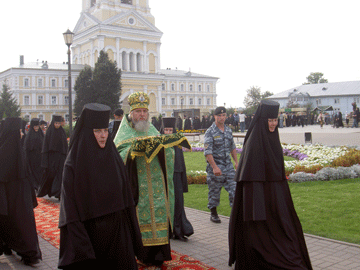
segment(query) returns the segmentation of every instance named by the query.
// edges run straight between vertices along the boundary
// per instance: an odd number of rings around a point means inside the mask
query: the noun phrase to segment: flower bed
[[[360,151],[358,150],[343,146],[339,147],[332,147],[320,145],[318,144],[308,145],[282,144],[284,156],[289,156],[295,158],[295,160],[287,161],[284,162],[286,175],[288,176],[289,181],[296,182],[323,180],[329,180],[360,177]],[[197,183],[204,182],[204,176],[206,184],[206,171],[199,171],[195,172],[191,171],[188,174],[189,183]],[[198,142],[191,142],[192,151],[204,151],[204,147],[202,143]],[[241,153],[243,145],[237,144],[237,152]]]

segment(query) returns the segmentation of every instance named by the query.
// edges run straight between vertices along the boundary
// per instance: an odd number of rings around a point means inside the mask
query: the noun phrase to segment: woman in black
[[[42,155],[41,166],[44,170],[38,192],[37,196],[40,197],[47,195],[50,197],[55,196],[56,198],[60,198],[61,183],[63,168],[67,152],[68,147],[66,134],[64,130],[61,126],[62,116],[54,115],[51,123],[45,135],[42,148]]]
[[[69,152],[65,162],[61,195],[61,204],[59,221],[60,233],[60,248],[59,269],[82,269],[81,267],[93,269],[138,269],[135,257],[141,255],[143,246],[130,185],[124,164],[108,132],[108,127],[110,107],[101,104],[94,103],[85,105],[70,141]]]
[[[33,190],[26,176],[24,162],[24,154],[21,145],[21,137],[22,133],[21,128],[22,123],[20,118],[6,118],[2,125],[0,135],[0,238],[0,254],[2,254],[4,244],[10,249],[16,251],[18,255],[22,257],[23,262],[28,265],[37,264],[42,257],[39,246],[33,209],[32,194]],[[7,250],[6,254],[11,254],[11,251]]]
[[[187,218],[184,207],[184,198],[183,193],[188,191],[188,186],[186,172],[186,168],[183,154],[182,149],[177,146],[174,147],[175,152],[174,171],[173,180],[174,184],[175,200],[174,211],[173,234],[173,238],[183,241],[187,241],[187,237],[188,237],[194,233],[193,227]],[[175,125],[176,123],[176,118],[172,117],[165,117],[161,119],[163,123],[162,132],[164,134],[171,134],[176,133]]]
[[[295,269],[299,270],[312,269],[301,225],[295,210],[285,174],[282,148],[280,143],[277,122],[279,103],[263,99],[259,106],[245,138],[244,145],[239,164],[234,180],[238,182],[229,226],[229,247],[230,253],[229,266],[236,262],[235,269],[244,269],[248,270],[259,269]]]
[[[29,131],[25,139],[24,146],[26,157],[26,165],[29,176],[28,176],[30,181],[35,189],[37,191],[40,184],[42,174],[41,161],[41,154],[44,135],[40,128],[40,123],[38,118],[33,118],[30,123]]]

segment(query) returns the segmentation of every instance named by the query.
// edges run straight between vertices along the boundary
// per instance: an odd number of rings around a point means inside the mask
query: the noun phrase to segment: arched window
[[[137,71],[140,72],[142,71],[142,57],[140,53],[137,53],[136,55]]]
[[[122,5],[123,4],[127,4],[132,5],[132,0],[121,0]]]
[[[129,56],[130,66],[130,71],[135,71],[135,63],[134,54],[131,52]]]
[[[128,62],[126,58],[126,53],[124,50],[122,53],[122,70],[127,70],[127,62]]]

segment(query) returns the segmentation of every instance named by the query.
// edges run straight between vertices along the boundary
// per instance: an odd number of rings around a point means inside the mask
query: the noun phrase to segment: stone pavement
[[[235,269],[228,266],[228,232],[229,218],[224,216],[220,216],[222,223],[216,224],[210,221],[210,213],[189,208],[186,208],[186,213],[189,220],[192,224],[194,228],[194,235],[190,236],[187,242],[182,242],[178,240],[171,240],[171,247],[172,249],[201,261],[206,264],[221,270]],[[305,234],[305,238],[313,268],[315,270],[351,270],[360,269],[360,245],[351,244],[321,237]]]
[[[210,213],[189,208],[186,208],[187,216],[194,228],[195,233],[191,236],[187,242],[182,242],[178,240],[171,240],[171,249],[199,260],[208,265],[220,269],[234,269],[228,266],[228,228],[229,218],[221,215],[222,223],[218,224],[210,222]],[[360,246],[353,244],[342,242],[306,234],[305,237],[314,270],[360,270]],[[326,126],[322,129],[318,126],[307,126],[303,127],[292,127],[280,129],[280,137],[282,142],[289,143],[304,143],[304,132],[312,132],[313,143],[318,143],[326,145],[343,145],[360,146],[360,129],[344,128],[335,129],[330,126]],[[34,267],[25,266],[20,262],[20,258],[15,255],[8,256],[0,255],[0,270],[21,269],[57,269],[58,255],[60,251],[46,241],[39,237],[40,246],[43,254],[43,261]],[[200,139],[203,140],[203,134]]]
[[[171,248],[176,251],[201,261],[206,264],[220,270],[235,269],[228,266],[228,232],[229,218],[224,216],[220,216],[222,223],[218,224],[210,222],[210,213],[189,208],[186,208],[187,217],[194,227],[194,235],[190,236],[187,242],[183,242],[178,240],[171,240]],[[310,257],[314,270],[360,270],[360,246],[353,244],[343,242],[311,235],[305,234],[305,238],[308,248]],[[4,270],[17,269],[17,270],[36,269],[42,270],[49,269],[57,269],[58,256],[59,250],[40,237],[39,238],[40,244],[43,255],[43,261],[35,267],[26,266],[21,263],[19,257],[15,255],[7,256],[4,255],[0,256],[0,270]]]

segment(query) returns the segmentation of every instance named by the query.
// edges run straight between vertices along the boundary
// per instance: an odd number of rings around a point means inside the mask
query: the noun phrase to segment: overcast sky
[[[151,12],[155,18],[155,26],[163,32],[161,51],[161,68],[177,68],[220,78],[217,85],[217,104],[235,107],[243,106],[246,90],[253,86],[259,86],[262,92],[268,91],[276,93],[301,85],[311,72],[322,72],[329,82],[351,81],[360,80],[360,47],[359,20],[360,1],[356,0],[295,0],[181,0],[149,0]],[[67,61],[67,48],[64,43],[62,33],[68,29],[73,30],[80,16],[82,0],[18,0],[3,2],[0,23],[2,27],[0,71],[19,65],[19,55],[25,55],[25,62],[33,62],[38,59],[50,62],[60,62]]]

